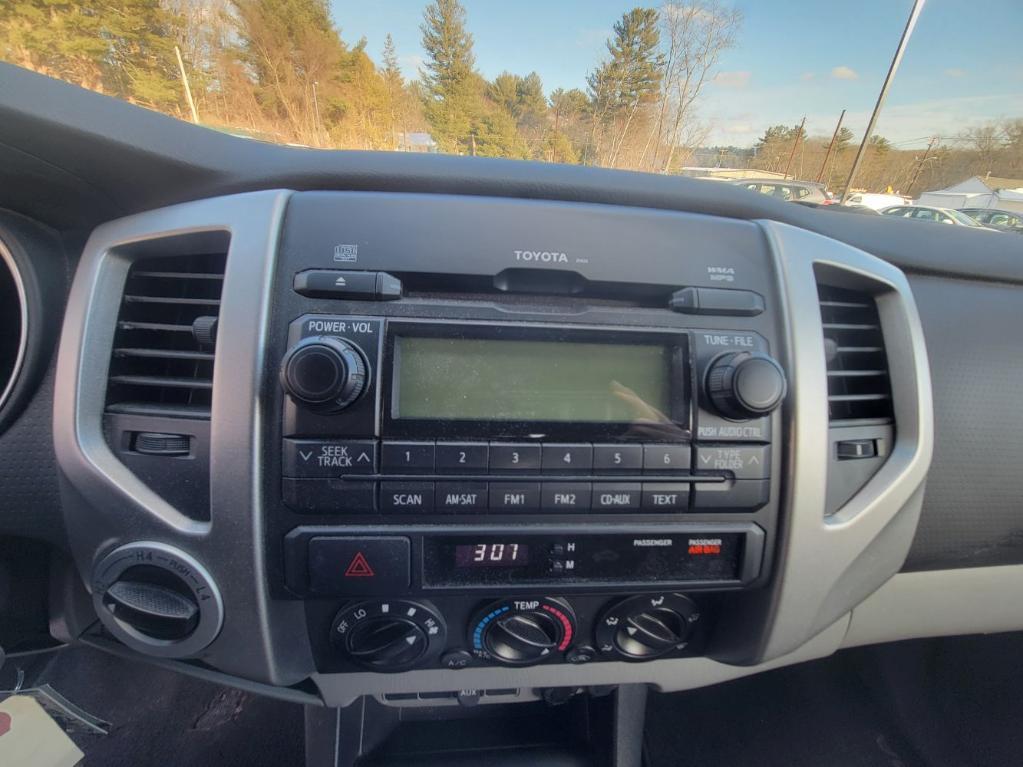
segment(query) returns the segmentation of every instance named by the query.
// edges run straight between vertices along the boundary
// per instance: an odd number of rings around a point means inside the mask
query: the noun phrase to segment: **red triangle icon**
[[[375,573],[369,564],[362,552],[360,550],[352,559],[344,573],[344,577],[374,577]]]

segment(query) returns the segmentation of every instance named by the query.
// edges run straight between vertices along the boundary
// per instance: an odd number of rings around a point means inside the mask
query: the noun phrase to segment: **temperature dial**
[[[685,647],[693,626],[700,618],[698,607],[690,599],[678,594],[656,594],[632,597],[615,604],[602,615],[597,624],[596,633],[598,647],[602,652],[616,654],[630,660],[649,660]]]
[[[444,648],[446,633],[444,623],[433,608],[422,603],[403,600],[359,602],[342,610],[334,619],[331,632],[332,643],[356,663],[375,671],[392,672],[405,670],[420,664]]]
[[[575,616],[566,601],[554,598],[514,599],[502,600],[488,605],[479,611],[469,625],[469,641],[474,653],[480,658],[516,666],[524,666],[543,662],[568,648],[576,632]]]

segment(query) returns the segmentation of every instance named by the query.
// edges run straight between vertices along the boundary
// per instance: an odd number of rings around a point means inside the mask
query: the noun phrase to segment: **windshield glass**
[[[864,0],[851,6],[790,1],[684,0],[637,5],[613,0],[497,3],[484,0],[382,0],[360,3],[320,0],[108,0],[101,4],[38,0],[0,3],[0,56],[7,62],[243,139],[315,148],[452,154],[595,166],[728,181],[745,179],[819,182],[827,193],[877,192],[940,208],[987,207],[1023,211],[1023,73],[1018,60],[1023,14],[1020,0],[990,0],[982,15],[998,23],[963,24],[960,3],[932,0],[922,10],[852,185],[848,176],[913,4],[912,0]],[[778,199],[800,200],[809,192],[779,185],[769,192]]]

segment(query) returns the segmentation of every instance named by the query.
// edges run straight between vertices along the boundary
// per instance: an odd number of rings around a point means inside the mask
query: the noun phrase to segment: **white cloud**
[[[859,78],[858,73],[853,69],[847,66],[842,65],[836,67],[831,70],[831,77],[835,79],[846,80],[855,80]]]
[[[748,71],[723,71],[716,74],[712,81],[719,86],[727,88],[743,88],[747,87],[751,79],[752,73]]]
[[[414,54],[404,56],[400,56],[398,60],[399,65],[405,77],[411,79],[416,79],[419,75],[419,71],[425,60],[422,55]]]
[[[949,77],[954,78],[960,78],[965,77],[967,73],[964,69],[956,67],[951,68],[944,69],[944,74]]]

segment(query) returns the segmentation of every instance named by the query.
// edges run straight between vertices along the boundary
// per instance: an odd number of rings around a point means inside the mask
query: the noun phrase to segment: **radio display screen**
[[[395,380],[392,417],[398,419],[461,420],[531,422],[621,423],[668,421],[671,410],[671,349],[663,344],[632,344],[526,340],[397,336],[395,340]]]

